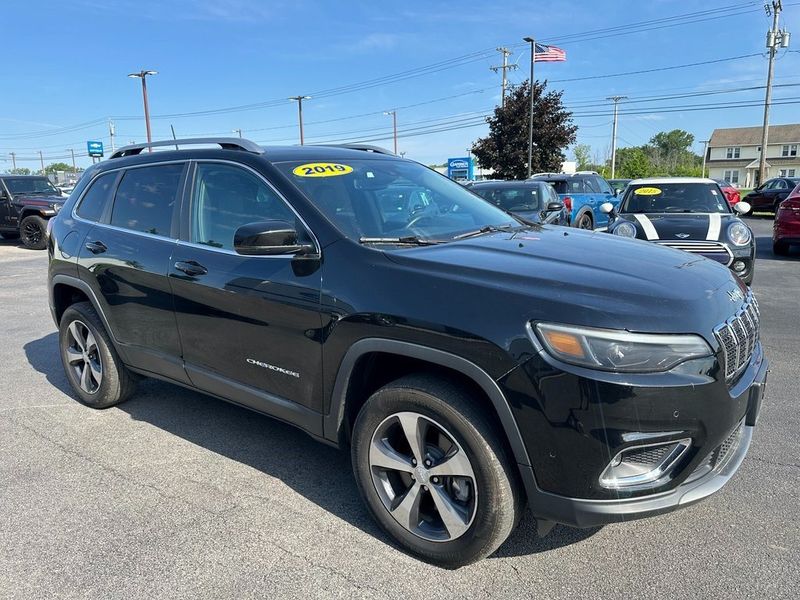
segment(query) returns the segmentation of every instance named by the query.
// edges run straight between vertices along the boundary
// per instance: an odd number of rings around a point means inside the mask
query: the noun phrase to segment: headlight
[[[743,246],[749,244],[752,238],[751,230],[743,223],[734,221],[728,228],[727,233],[730,240],[737,246]]]
[[[635,238],[637,233],[636,227],[632,224],[628,222],[624,221],[614,227],[612,232],[613,234],[625,237]]]
[[[666,371],[685,361],[711,355],[712,351],[704,339],[696,335],[650,334],[631,333],[623,330],[588,328],[545,323],[538,323],[535,327],[537,336],[549,354],[558,359],[571,364],[600,370],[641,373]]]

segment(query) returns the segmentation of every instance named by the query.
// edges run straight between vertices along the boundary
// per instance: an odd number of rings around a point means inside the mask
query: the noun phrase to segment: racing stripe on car
[[[646,240],[655,240],[659,239],[659,235],[654,226],[647,216],[643,214],[634,214],[635,219],[639,222],[646,236]]]
[[[718,213],[709,213],[709,226],[706,238],[706,240],[718,241],[721,227],[721,215]]]

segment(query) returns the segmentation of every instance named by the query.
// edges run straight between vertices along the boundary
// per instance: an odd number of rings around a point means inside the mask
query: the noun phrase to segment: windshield
[[[275,164],[325,215],[345,235],[354,240],[379,239],[385,241],[395,238],[449,241],[464,233],[487,227],[520,226],[519,222],[501,210],[492,206],[457,183],[417,163],[396,160],[374,159],[356,159],[337,162],[289,162]]]
[[[501,186],[481,185],[472,188],[474,192],[501,209],[512,212],[541,210],[541,208],[547,200],[545,184],[532,185],[528,184],[516,186],[505,185]]]
[[[18,178],[4,178],[5,183],[12,195],[36,193],[51,193],[56,195],[60,194],[56,188],[51,184],[49,180],[45,178],[20,177]]]
[[[699,182],[687,182],[685,183],[658,183],[629,185],[621,205],[620,212],[625,213],[729,213],[730,209],[727,202],[716,184]]]

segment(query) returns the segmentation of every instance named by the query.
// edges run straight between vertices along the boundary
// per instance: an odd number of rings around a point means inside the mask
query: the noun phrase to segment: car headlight
[[[727,233],[730,240],[737,246],[743,246],[749,244],[752,238],[752,234],[749,228],[743,223],[734,221],[728,228]]]
[[[536,335],[548,353],[558,359],[571,364],[600,370],[637,373],[657,372],[666,371],[685,361],[712,355],[712,350],[701,336],[688,334],[652,334],[632,333],[624,330],[602,329],[546,323],[538,323],[535,327]]]
[[[637,233],[636,227],[632,224],[628,222],[624,221],[613,228],[613,234],[625,237],[635,238]]]

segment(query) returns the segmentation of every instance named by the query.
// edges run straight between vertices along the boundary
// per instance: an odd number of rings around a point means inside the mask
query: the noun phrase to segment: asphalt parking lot
[[[46,304],[46,253],[26,250],[9,241],[0,242],[0,502],[0,598],[303,597],[421,597],[425,598],[520,597],[797,597],[800,580],[800,415],[797,390],[800,373],[800,251],[781,259],[771,253],[771,218],[750,218],[760,248],[754,286],[762,310],[762,340],[772,364],[767,395],[751,451],[737,475],[720,493],[697,505],[669,515],[591,530],[557,527],[546,538],[537,538],[528,518],[496,555],[453,572],[426,565],[396,550],[368,516],[358,496],[346,454],[317,443],[298,430],[253,413],[165,383],[143,380],[135,398],[117,408],[94,412],[72,398],[58,357],[56,331]]]

